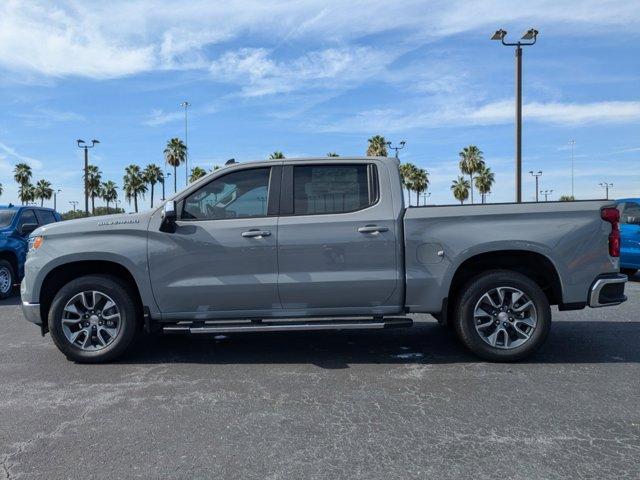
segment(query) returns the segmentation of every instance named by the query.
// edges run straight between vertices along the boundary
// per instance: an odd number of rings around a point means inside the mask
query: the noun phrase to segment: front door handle
[[[362,227],[358,228],[358,232],[363,233],[375,233],[386,232],[390,229],[387,227],[375,225],[367,225]]]
[[[271,235],[271,231],[253,229],[255,230],[251,230],[247,231],[241,233],[242,237],[247,238],[261,238],[266,237]]]

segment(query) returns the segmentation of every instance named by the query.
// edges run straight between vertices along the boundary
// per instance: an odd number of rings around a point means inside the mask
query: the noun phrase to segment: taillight
[[[609,244],[609,255],[612,257],[619,257],[620,253],[620,232],[619,227],[620,213],[618,209],[614,207],[609,207],[601,210],[601,218],[611,224],[612,228],[608,238]]]

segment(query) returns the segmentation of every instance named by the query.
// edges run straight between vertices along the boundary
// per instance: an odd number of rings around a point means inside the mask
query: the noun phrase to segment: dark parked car
[[[52,209],[32,206],[10,206],[0,206],[0,298],[7,298],[11,293],[13,285],[20,282],[24,273],[24,264],[28,248],[28,240],[29,234],[39,227],[51,223],[61,221],[60,215]]]

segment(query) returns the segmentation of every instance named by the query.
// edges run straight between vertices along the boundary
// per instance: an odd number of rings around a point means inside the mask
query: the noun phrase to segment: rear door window
[[[44,210],[37,210],[36,215],[39,221],[40,225],[47,225],[47,224],[56,222],[56,218],[52,211]]]
[[[321,165],[295,166],[293,174],[294,192],[294,215],[309,215],[346,213],[363,209],[377,202],[376,190],[373,186],[373,175],[374,169],[373,165],[359,164],[357,165]]]

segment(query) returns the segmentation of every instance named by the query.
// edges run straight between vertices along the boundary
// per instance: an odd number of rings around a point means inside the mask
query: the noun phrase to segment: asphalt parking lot
[[[236,334],[221,338],[149,337],[121,362],[108,365],[78,365],[67,361],[54,347],[49,337],[42,338],[37,328],[23,320],[16,297],[0,302],[0,478],[108,478],[341,479],[476,478],[544,479],[575,478],[640,478],[640,277],[626,287],[629,301],[621,307],[556,313],[549,341],[536,356],[520,364],[490,364],[478,360],[461,348],[453,336],[426,317],[418,328],[367,332]]]

